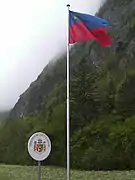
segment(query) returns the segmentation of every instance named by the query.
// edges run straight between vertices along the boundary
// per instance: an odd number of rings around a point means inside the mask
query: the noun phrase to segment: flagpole
[[[67,15],[68,14],[67,30],[67,180],[70,180],[70,119],[69,104],[70,106],[69,97],[69,79],[70,81],[69,76],[69,69],[70,71],[69,67],[70,69],[69,64],[69,12],[70,6],[71,5],[67,4],[68,11]]]

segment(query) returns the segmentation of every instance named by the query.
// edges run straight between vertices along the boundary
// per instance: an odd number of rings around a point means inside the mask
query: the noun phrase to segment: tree
[[[96,68],[93,63],[89,60],[85,59],[81,59],[78,64],[77,68],[74,71],[72,75],[72,79],[70,88],[71,88],[70,102],[71,106],[71,127],[73,131],[77,128],[83,126],[98,115],[98,93],[97,88],[95,85],[95,81],[96,81],[98,76],[96,70]]]
[[[134,97],[135,91],[135,73],[128,73],[127,77],[122,80],[119,85],[117,89],[116,98],[116,109],[118,113],[119,114],[125,117],[127,117],[131,116],[135,114],[135,95]]]

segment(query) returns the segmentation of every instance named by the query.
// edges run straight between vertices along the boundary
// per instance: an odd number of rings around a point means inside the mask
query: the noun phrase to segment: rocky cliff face
[[[95,42],[90,41],[85,43],[80,43],[76,44],[72,50],[70,55],[71,69],[71,76],[72,72],[79,62],[80,58],[87,58],[96,63],[99,68],[109,59],[112,59],[112,61],[117,61],[116,68],[124,69],[128,66],[134,67],[135,63],[134,61],[135,53],[135,49],[134,51],[135,45],[135,0],[108,0],[100,9],[98,13],[99,16],[105,18],[110,21],[112,27],[109,32],[113,39],[113,43],[112,47],[108,48],[104,48]],[[66,77],[66,56],[59,59],[52,65],[48,65],[38,77],[36,81],[31,84],[27,91],[23,93],[18,101],[10,113],[10,117],[19,117],[33,115],[37,114],[44,108],[45,108],[50,100],[55,88],[55,92],[60,92],[65,85]]]

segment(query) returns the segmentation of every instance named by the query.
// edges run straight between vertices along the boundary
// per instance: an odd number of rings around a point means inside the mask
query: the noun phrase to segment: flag
[[[74,44],[76,42],[84,42],[88,40],[92,39],[98,42],[103,46],[110,46],[112,41],[110,37],[108,36],[106,30],[107,32],[107,27],[109,27],[110,26],[107,20],[100,18],[96,16],[92,16],[92,15],[75,12],[71,11],[69,11],[69,42],[70,44]]]

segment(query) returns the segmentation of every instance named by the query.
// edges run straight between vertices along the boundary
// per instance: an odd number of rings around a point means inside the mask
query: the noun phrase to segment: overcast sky
[[[12,108],[17,101],[20,95],[27,89],[31,82],[35,80],[40,73],[48,62],[55,56],[61,52],[65,48],[66,44],[66,22],[67,9],[66,5],[68,2],[71,6],[71,10],[90,13],[93,14],[97,11],[101,4],[103,0],[38,0],[0,0],[0,110]]]

